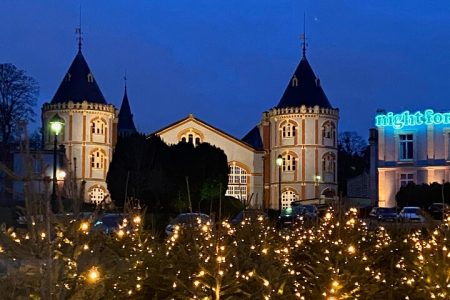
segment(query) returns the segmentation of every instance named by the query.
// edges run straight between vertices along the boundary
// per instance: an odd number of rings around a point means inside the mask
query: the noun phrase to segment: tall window
[[[286,191],[285,190],[282,194],[281,205],[282,203],[282,209],[285,209],[291,207],[291,204],[292,202],[297,200],[297,195],[294,191],[290,190]]]
[[[286,123],[288,124],[283,125],[281,129],[282,131],[282,136],[283,138],[287,138],[294,137],[295,135],[296,127],[295,125],[291,123]]]
[[[328,121],[324,123],[322,129],[323,138],[332,139],[334,140],[335,136],[335,127],[333,123]]]
[[[93,134],[104,135],[106,132],[106,127],[107,129],[105,122],[99,119],[98,119],[91,121],[91,131]]]
[[[400,134],[399,137],[399,156],[400,160],[412,160],[413,158],[414,151],[413,140],[413,134]]]
[[[248,192],[247,189],[247,178],[248,174],[246,170],[236,165],[232,164],[229,168],[228,183],[228,190],[226,191],[226,195],[234,197],[242,200],[246,200]]]
[[[410,183],[414,183],[414,174],[408,173],[404,174],[400,174],[400,184],[402,187],[406,186]]]
[[[104,167],[104,155],[99,149],[91,154],[91,167],[95,169],[103,169]]]
[[[295,171],[296,169],[296,159],[293,155],[289,154],[283,156],[283,160],[282,169],[284,172]]]
[[[447,134],[447,146],[448,144],[447,149],[447,160],[450,160],[450,132],[448,133]]]
[[[98,187],[95,187],[91,189],[90,194],[90,199],[91,203],[98,204],[103,201],[105,197],[105,193],[103,189]]]
[[[322,159],[322,170],[324,178],[323,178],[325,182],[334,182],[335,180],[336,162],[336,158],[334,154],[329,152],[329,153],[324,154],[323,158]]]

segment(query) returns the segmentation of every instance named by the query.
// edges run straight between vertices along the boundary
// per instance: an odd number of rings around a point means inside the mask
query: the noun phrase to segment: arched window
[[[243,168],[233,163],[229,166],[228,183],[228,188],[226,192],[226,195],[234,197],[242,200],[246,200],[248,192],[247,187],[248,179],[247,181],[248,172]]]
[[[98,205],[99,204],[105,199],[105,191],[100,187],[93,187],[90,192],[89,194],[90,198],[90,202]]]
[[[332,141],[332,142],[334,146],[335,136],[336,131],[335,130],[335,126],[333,122],[327,121],[323,124],[322,129],[322,133],[323,141],[325,144],[326,140]]]
[[[328,152],[322,157],[322,169],[324,177],[324,181],[327,182],[333,182],[335,181],[336,161],[336,157],[334,153]]]
[[[179,136],[179,141],[183,142],[187,142],[192,144],[195,146],[196,146],[202,143],[203,138],[200,132],[197,132],[197,130],[191,129],[187,130],[185,131],[187,132],[182,132]]]
[[[281,198],[282,209],[285,209],[291,207],[291,203],[294,201],[298,200],[297,195],[294,190],[287,190],[282,193],[282,200]]]
[[[295,136],[296,128],[295,124],[294,124],[290,122],[286,122],[281,125],[282,138],[291,138]]]
[[[296,157],[292,154],[284,154],[282,157],[283,160],[282,167],[283,172],[291,172],[296,170]]]
[[[91,167],[94,169],[103,169],[104,167],[104,160],[105,156],[103,152],[101,150],[97,150],[91,153]]]
[[[106,122],[103,120],[98,118],[91,121],[91,130],[92,134],[101,135],[102,135],[106,134],[107,130],[106,132],[107,127]]]

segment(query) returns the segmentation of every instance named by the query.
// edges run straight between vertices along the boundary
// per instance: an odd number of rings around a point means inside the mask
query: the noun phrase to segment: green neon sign
[[[432,109],[428,109],[423,112],[418,111],[414,113],[408,112],[410,111],[405,111],[399,114],[394,114],[393,112],[389,112],[385,114],[380,114],[375,117],[375,125],[378,127],[392,127],[395,129],[400,129],[406,126],[434,125],[444,124],[445,125],[450,124],[450,112],[442,113],[435,113]]]

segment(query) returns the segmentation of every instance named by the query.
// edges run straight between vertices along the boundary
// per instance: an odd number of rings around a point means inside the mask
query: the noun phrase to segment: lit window
[[[98,187],[96,187],[92,189],[90,193],[90,199],[91,203],[98,204],[99,204],[103,201],[105,197],[105,193],[103,189]]]
[[[91,156],[91,167],[95,169],[103,169],[104,167],[104,155],[100,150],[96,150],[98,151],[93,152]]]
[[[202,143],[202,140],[200,135],[195,132],[193,132],[189,131],[181,136],[180,139],[181,142],[187,142],[192,144],[195,146],[197,146]]]
[[[290,123],[285,124],[287,125],[282,126],[281,131],[282,129],[282,137],[285,138],[290,138],[295,136],[295,132],[296,126]]]
[[[234,197],[243,200],[247,199],[247,175],[248,177],[247,171],[240,167],[233,164],[229,166],[228,185],[228,189],[225,195]]]
[[[408,173],[406,174],[400,174],[400,183],[401,187],[405,187],[406,186],[410,183],[414,183],[414,174]]]
[[[283,161],[282,166],[282,170],[285,172],[295,171],[296,169],[296,159],[293,155],[287,154],[282,157]]]
[[[399,155],[400,160],[412,160],[413,158],[414,151],[413,140],[413,134],[400,134],[399,137],[399,144],[400,148]]]
[[[297,200],[297,195],[294,191],[290,190],[289,190],[282,193],[282,209],[285,209],[291,207],[291,204],[292,202]]]
[[[91,132],[94,134],[100,135],[104,135],[106,132],[107,127],[104,121],[100,120],[101,119],[97,119],[91,122]]]

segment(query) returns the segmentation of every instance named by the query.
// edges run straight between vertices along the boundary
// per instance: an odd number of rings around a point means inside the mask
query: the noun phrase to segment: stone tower
[[[300,200],[318,203],[326,198],[330,199],[337,195],[337,132],[339,116],[339,111],[331,106],[320,84],[320,80],[316,77],[303,50],[303,55],[300,62],[290,80],[286,89],[277,106],[264,113],[259,128],[265,153],[264,162],[264,197],[265,207],[279,210],[279,202],[283,208],[289,207],[292,201]],[[276,164],[278,157],[282,165]]]
[[[107,103],[82,53],[80,44],[78,52],[50,103],[45,103],[42,108],[42,121],[44,132],[44,145],[46,149],[53,149],[53,136],[49,126],[49,121],[57,114],[63,119],[65,124],[62,132],[58,137],[58,144],[65,146],[69,166],[74,172],[78,186],[85,181],[85,202],[99,203],[105,199],[106,203],[110,201],[105,179],[112,156],[117,134],[117,110],[113,105]]]

